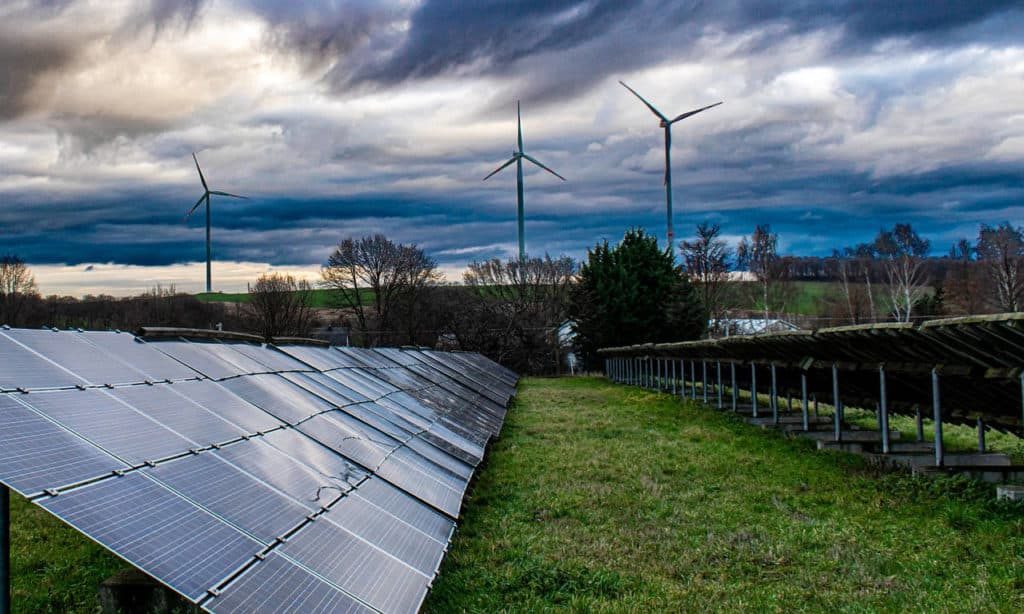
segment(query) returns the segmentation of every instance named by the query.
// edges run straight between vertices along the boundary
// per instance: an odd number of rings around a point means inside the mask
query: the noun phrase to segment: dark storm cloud
[[[355,68],[341,61],[327,76],[335,85],[370,83],[385,87],[408,80],[452,74],[500,75],[529,74],[523,99],[546,101],[578,95],[600,81],[621,72],[691,54],[695,41],[711,26],[731,35],[755,34],[742,51],[749,52],[778,41],[778,32],[756,37],[774,25],[793,35],[831,27],[843,30],[837,53],[862,48],[888,38],[909,38],[942,45],[951,32],[967,29],[1008,11],[1020,12],[1019,2],[1004,0],[968,3],[946,0],[935,2],[895,2],[878,0],[839,2],[623,2],[615,0],[577,0],[516,2],[427,0],[412,15],[408,34],[400,47],[375,59],[361,60]],[[986,35],[1016,36],[1012,20],[1001,20]],[[302,46],[307,53],[328,53],[330,48]]]

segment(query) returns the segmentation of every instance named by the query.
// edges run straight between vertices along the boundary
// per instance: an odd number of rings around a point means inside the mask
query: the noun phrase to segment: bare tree
[[[469,339],[462,339],[459,331],[454,331],[460,338],[460,347],[484,352],[498,361],[522,372],[550,372],[558,368],[559,343],[557,330],[567,317],[570,288],[575,279],[578,264],[570,257],[551,258],[547,255],[543,258],[511,259],[504,262],[496,259],[471,263],[464,274],[464,282],[475,304],[466,311],[479,313],[478,318],[488,324],[488,331],[476,330],[476,342],[483,343],[487,347],[469,347]]]
[[[692,241],[684,240],[679,245],[683,260],[684,270],[696,286],[706,317],[720,321],[724,307],[724,292],[728,278],[729,262],[731,251],[727,244],[721,237],[721,230],[718,224],[705,222],[698,225],[696,239]]]
[[[38,292],[34,277],[27,265],[17,256],[7,255],[0,258],[0,324],[20,325],[19,319],[27,303],[39,298]]]
[[[258,333],[267,340],[280,336],[300,336],[308,334],[312,320],[312,289],[306,280],[297,281],[293,276],[272,273],[261,275],[255,283],[248,285],[249,299],[247,309]]]
[[[415,304],[415,295],[429,285],[436,283],[441,277],[436,268],[436,262],[414,245],[397,244],[380,234],[359,239],[346,238],[337,247],[322,270],[322,285],[337,290],[343,304],[355,314],[357,327],[363,334],[363,342],[374,346],[382,340],[382,334],[393,333],[395,312],[400,304]]]
[[[982,270],[984,264],[978,262],[975,258],[977,250],[968,239],[962,238],[952,245],[948,257],[949,265],[946,269],[944,283],[946,294],[946,303],[952,308],[952,312],[962,314],[973,314],[980,313],[983,307],[984,291],[982,284]]]
[[[782,275],[777,249],[778,239],[777,233],[772,233],[769,225],[765,224],[756,227],[749,240],[745,236],[740,242],[737,248],[737,261],[740,267],[748,270],[756,277],[761,287],[761,296],[765,322],[769,319],[771,289],[781,279]]]
[[[893,316],[898,322],[910,322],[914,305],[927,294],[927,278],[923,270],[923,264],[930,248],[930,242],[917,234],[909,224],[897,224],[890,230],[881,230],[875,240],[874,246],[878,254],[884,261]]]
[[[1024,229],[1012,226],[1008,221],[996,226],[981,225],[977,247],[978,258],[986,265],[989,278],[993,286],[993,301],[1000,311],[1011,312],[1020,311],[1024,300]]]

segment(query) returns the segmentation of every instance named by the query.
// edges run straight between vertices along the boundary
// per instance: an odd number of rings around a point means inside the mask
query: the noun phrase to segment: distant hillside
[[[337,290],[315,289],[312,292],[312,308],[343,308],[347,306],[342,299]],[[234,293],[213,292],[209,293],[204,292],[194,295],[199,301],[210,303],[249,303],[250,295],[244,292]],[[365,289],[360,291],[364,304],[369,304],[373,302],[374,296],[372,291]]]

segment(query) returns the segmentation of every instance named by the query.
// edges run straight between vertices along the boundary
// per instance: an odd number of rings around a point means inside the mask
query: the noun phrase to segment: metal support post
[[[696,380],[695,361],[691,359],[690,367],[691,365],[691,397],[694,401],[697,398],[696,393]]]
[[[776,365],[772,362],[770,371],[771,375],[771,381],[770,402],[772,413],[773,424],[777,425],[779,423],[778,406],[778,393],[777,388]]]
[[[804,432],[809,431],[809,416],[808,412],[809,406],[808,402],[807,379],[806,371],[801,370],[801,389],[802,411],[802,425]]]
[[[842,428],[841,403],[839,393],[838,368],[835,362],[832,367],[833,393],[834,423],[834,440],[839,443],[842,439]]]
[[[703,402],[706,403],[708,402],[708,386],[707,365],[707,361],[702,359],[702,388]]]
[[[751,391],[752,413],[752,417],[758,417],[758,404],[756,378],[756,365],[751,362]]]
[[[717,409],[723,409],[723,388],[722,383],[721,362],[716,360],[717,386]]]
[[[0,484],[0,614],[11,614],[11,595],[10,522],[10,492],[7,486]]]
[[[985,423],[983,417],[978,417],[977,419],[978,453],[986,453],[985,427]]]
[[[915,405],[916,421],[916,442],[924,442],[923,417],[920,405]]]
[[[686,395],[686,363],[685,359],[680,359],[680,396],[685,399]]]
[[[736,367],[735,362],[730,362],[731,372],[731,392],[732,408],[733,412],[737,411],[738,407],[738,394],[736,380]]]
[[[942,437],[942,422],[939,374],[937,369],[933,368],[931,373],[932,375],[932,384],[934,433],[935,465],[942,466],[944,461],[944,455]]]
[[[887,390],[886,388],[887,382],[884,364],[879,366],[880,390],[880,399],[879,403],[880,423],[882,442],[882,453],[887,455],[890,451],[890,444],[889,421],[887,402]]]
[[[676,361],[673,359],[671,362],[671,392],[673,396],[676,394],[677,388],[676,365]]]

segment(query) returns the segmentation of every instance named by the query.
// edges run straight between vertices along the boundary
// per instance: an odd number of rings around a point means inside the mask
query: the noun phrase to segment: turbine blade
[[[720,105],[724,102],[718,102],[695,110],[684,113],[678,116],[673,119],[668,123],[674,123],[681,120],[697,114],[701,112]]]
[[[208,187],[200,167],[196,155],[193,151],[192,155],[203,186],[204,190],[208,190]]]
[[[199,206],[199,205],[203,203],[207,196],[205,192],[204,195],[200,197],[192,208],[188,210],[185,216],[186,221],[191,215]]]
[[[520,153],[524,150],[522,132],[520,104],[521,102],[517,101],[517,117],[518,139],[518,149]]]
[[[230,197],[241,199],[248,199],[248,197],[234,194],[221,191],[211,191],[208,193],[215,195],[225,196]]]
[[[522,157],[550,173],[566,182],[566,179],[534,158],[526,154],[522,154]]]
[[[669,122],[668,118],[659,111],[649,102],[645,99],[638,93],[622,81],[620,79],[619,83],[628,90],[632,93],[650,109],[657,117],[666,122]]]
[[[513,157],[493,171],[482,180],[485,181],[502,170],[510,165],[516,161],[517,157],[513,155]]]

